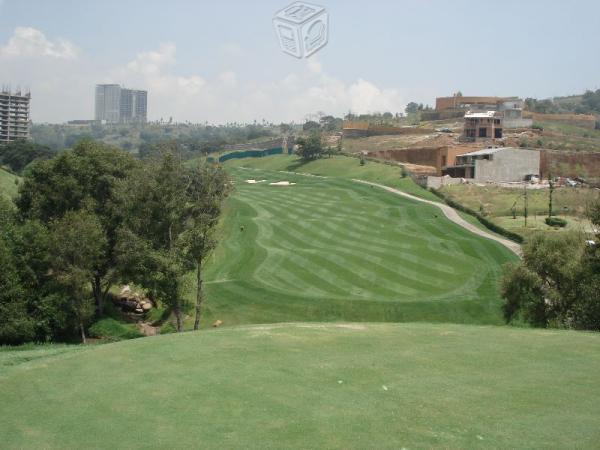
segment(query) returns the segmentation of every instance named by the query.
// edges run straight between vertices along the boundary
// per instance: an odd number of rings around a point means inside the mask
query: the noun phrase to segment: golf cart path
[[[521,246],[517,243],[485,231],[466,221],[458,214],[456,210],[449,206],[444,204],[424,199],[418,197],[390,187],[379,184],[357,179],[352,180],[356,182],[373,186],[380,188],[392,193],[417,201],[429,204],[440,208],[448,219],[471,232],[482,237],[493,240],[500,243],[520,257],[522,256]]]

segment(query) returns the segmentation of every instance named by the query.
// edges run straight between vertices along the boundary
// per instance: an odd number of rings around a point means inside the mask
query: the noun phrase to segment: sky
[[[34,122],[62,123],[68,120],[94,118],[94,86],[99,83],[118,83],[126,87],[148,90],[148,119],[215,123],[266,121],[302,121],[320,112],[337,115],[383,111],[402,112],[409,101],[434,105],[436,96],[446,96],[460,90],[464,95],[494,95],[544,98],[573,94],[600,87],[600,2],[596,0],[553,1],[521,0],[450,0],[390,1],[317,0],[329,13],[328,44],[309,58],[298,59],[281,52],[272,22],[274,14],[293,0],[238,1],[132,0],[0,0],[0,84],[31,90],[31,117]]]

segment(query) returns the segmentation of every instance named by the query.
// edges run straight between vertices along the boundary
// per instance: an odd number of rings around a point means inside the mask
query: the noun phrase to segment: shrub
[[[567,225],[567,221],[564,219],[557,217],[548,217],[545,219],[545,223],[549,226],[556,227],[564,227]]]
[[[138,338],[144,335],[132,326],[134,325],[129,325],[121,323],[114,319],[110,318],[106,318],[100,320],[92,325],[89,329],[89,333],[90,337],[104,339],[108,341],[115,341]]]

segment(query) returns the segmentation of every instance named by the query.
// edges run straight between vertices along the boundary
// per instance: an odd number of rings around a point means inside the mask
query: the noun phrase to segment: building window
[[[482,138],[486,138],[487,136],[487,128],[482,128],[484,127],[480,128],[479,129],[479,137]]]
[[[502,128],[496,128],[494,131],[494,137],[498,139],[502,138]]]

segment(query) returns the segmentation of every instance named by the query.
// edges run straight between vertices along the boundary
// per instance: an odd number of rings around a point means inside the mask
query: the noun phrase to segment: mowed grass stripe
[[[206,280],[228,280],[207,285],[207,321],[217,317],[226,323],[263,322],[278,320],[311,320],[362,319],[358,304],[364,304],[363,320],[441,320],[474,323],[501,323],[500,301],[497,284],[502,264],[515,258],[497,243],[476,236],[449,221],[434,207],[341,179],[325,179],[261,170],[248,174],[236,169],[233,173],[236,188],[228,203],[221,242],[207,266]],[[271,186],[267,183],[285,180],[298,184],[292,186]],[[255,184],[244,183],[246,178],[268,181]]]

